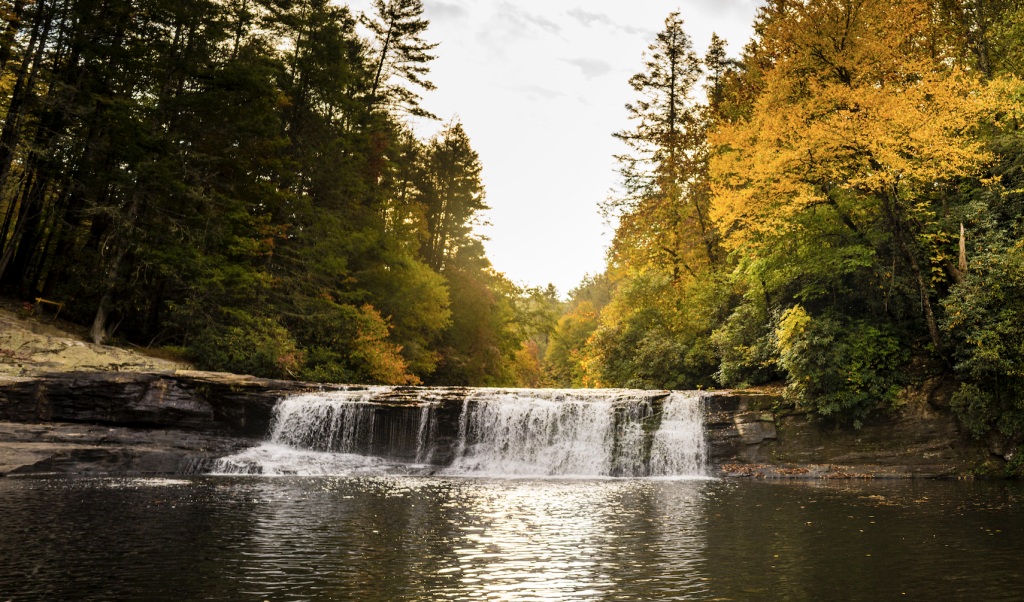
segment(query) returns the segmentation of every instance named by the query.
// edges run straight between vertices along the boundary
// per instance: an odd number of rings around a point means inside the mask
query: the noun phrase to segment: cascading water
[[[699,476],[704,475],[705,445],[700,394],[610,390],[458,390],[462,401],[455,401],[442,390],[422,389],[410,400],[407,388],[401,403],[393,403],[390,387],[376,387],[364,390],[299,395],[278,402],[269,441],[260,446],[219,460],[213,468],[214,473],[253,474],[339,475],[408,473],[496,476]]]
[[[699,396],[693,393],[685,393],[673,392],[663,405],[663,412],[658,430],[654,433],[650,458],[650,475],[703,475],[707,460],[706,441],[703,428],[702,402]]]
[[[281,400],[275,408],[269,441],[259,446],[218,460],[211,470],[215,473],[229,474],[308,475],[376,473],[398,470],[404,465],[414,465],[422,458],[429,462],[430,454],[425,441],[431,433],[428,424],[432,405],[428,402],[419,407],[394,406],[378,403],[373,400],[392,389],[386,387],[374,387],[359,391],[343,391],[293,396]]]
[[[609,473],[615,428],[613,400],[608,398],[588,399],[584,396],[555,391],[540,393],[511,391],[467,399],[463,409],[459,435],[460,447],[458,456],[448,471],[454,473],[482,473],[500,475],[547,474],[604,475]]]

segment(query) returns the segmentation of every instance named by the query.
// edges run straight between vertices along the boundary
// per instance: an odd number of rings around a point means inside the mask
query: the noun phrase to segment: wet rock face
[[[241,436],[262,437],[267,433],[274,405],[282,396],[313,390],[310,383],[280,381],[228,374],[186,371],[167,373],[59,372],[28,378],[11,378],[0,380],[0,420],[15,422],[53,421],[153,427],[168,427],[186,430],[223,432]]]
[[[834,467],[829,473],[859,476],[941,476],[961,473],[980,464],[986,459],[984,451],[964,433],[949,408],[948,396],[956,389],[943,379],[934,379],[905,392],[902,405],[897,412],[877,411],[868,418],[860,429],[838,427],[809,419],[780,396],[728,392],[713,394],[707,401],[707,428],[712,464],[728,467],[736,474],[736,466],[768,467],[773,466]],[[780,471],[755,468],[745,471],[746,475],[770,476]]]
[[[752,454],[757,459],[761,449],[759,445],[766,440],[775,440],[778,436],[776,425],[776,416],[769,410],[783,403],[782,397],[774,395],[721,392],[710,395],[706,401],[706,425],[710,447],[710,457],[713,463],[719,464],[725,462],[750,462]]]
[[[157,373],[127,372],[59,372],[30,377],[0,377],[0,474],[23,472],[48,472],[84,474],[131,473],[192,473],[212,464],[212,460],[258,444],[269,434],[275,405],[284,395],[337,390],[366,390],[367,386],[331,385],[255,378],[250,376],[192,371]],[[443,423],[437,437],[447,443],[437,461],[450,462],[463,402],[470,389],[460,388],[428,389],[398,386],[376,397],[383,414],[399,416],[426,400],[434,402]],[[382,419],[381,429],[391,423]]]
[[[193,467],[257,444],[268,433],[274,405],[284,395],[310,390],[310,384],[268,380],[228,374],[193,372],[149,373],[83,372],[57,373],[31,377],[0,379],[0,473],[41,472],[88,474],[132,473],[148,474],[192,472]]]
[[[0,381],[0,419],[13,422],[51,421],[122,425],[158,426],[197,430],[216,429],[214,406],[178,381],[157,374],[141,373],[88,373],[59,373],[37,378]]]
[[[86,424],[62,423],[29,424],[0,422],[0,474],[56,473],[93,475],[114,474],[172,474],[186,472],[195,464],[237,452],[256,444],[256,440],[172,429],[145,429]]]
[[[736,426],[741,442],[746,445],[757,444],[767,439],[777,439],[777,432],[773,422],[755,422],[751,423],[741,423]]]

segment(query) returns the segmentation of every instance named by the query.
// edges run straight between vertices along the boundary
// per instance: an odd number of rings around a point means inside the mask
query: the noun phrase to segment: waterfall
[[[609,474],[610,452],[614,437],[614,407],[611,399],[591,399],[555,391],[538,394],[531,390],[478,395],[466,401],[460,424],[459,440],[461,445],[459,456],[447,472],[454,473],[481,473],[499,475],[550,474],[594,475]]]
[[[651,475],[702,475],[707,461],[706,441],[703,429],[703,410],[700,397],[692,393],[673,392],[665,402],[659,428],[654,434],[650,459]]]
[[[423,389],[373,387],[360,390],[298,395],[278,402],[267,443],[215,462],[213,473],[238,474],[352,475],[357,474],[441,474],[459,476],[568,476],[601,477],[702,476],[706,459],[701,395],[693,392],[656,392],[623,390]]]
[[[261,446],[218,460],[211,469],[214,474],[232,474],[306,475],[379,473],[424,461],[429,462],[431,454],[427,443],[432,432],[428,425],[434,403],[428,401],[419,406],[397,406],[382,404],[375,400],[392,389],[386,387],[371,387],[364,390],[297,395],[281,400],[275,407],[269,440]]]

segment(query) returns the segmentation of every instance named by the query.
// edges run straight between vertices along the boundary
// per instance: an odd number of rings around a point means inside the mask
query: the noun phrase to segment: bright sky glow
[[[490,239],[485,248],[495,268],[517,283],[543,286],[552,282],[563,296],[587,274],[601,272],[611,233],[596,211],[617,181],[613,156],[624,149],[610,134],[627,126],[624,104],[637,98],[627,80],[642,69],[643,53],[673,10],[678,10],[699,54],[703,54],[713,31],[729,42],[729,56],[736,56],[749,39],[758,0],[666,1],[552,0],[424,0],[425,16],[432,22],[426,39],[441,43],[431,64],[431,79],[439,89],[425,94],[422,106],[446,120],[460,118],[481,158],[491,226],[478,229]],[[420,135],[428,138],[439,125],[419,122],[414,126]],[[351,0],[352,12],[371,11],[370,0]]]

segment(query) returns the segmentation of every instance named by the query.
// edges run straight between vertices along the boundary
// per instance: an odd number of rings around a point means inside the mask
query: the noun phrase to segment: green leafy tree
[[[544,373],[543,382],[547,385],[561,388],[584,387],[591,383],[582,364],[583,352],[590,337],[598,326],[598,315],[589,301],[582,301],[571,311],[560,318],[550,336],[550,340],[544,359]]]

